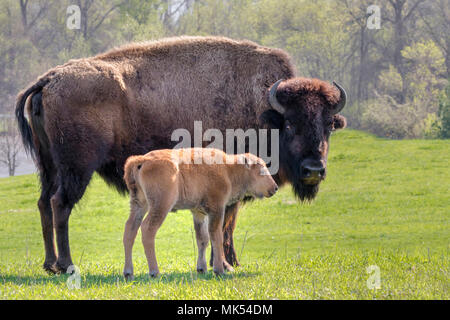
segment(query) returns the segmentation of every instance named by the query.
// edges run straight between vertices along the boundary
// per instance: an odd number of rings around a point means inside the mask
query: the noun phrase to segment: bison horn
[[[339,113],[345,106],[346,105],[347,95],[344,89],[337,83],[333,81],[333,85],[339,89],[340,93],[340,99],[335,108],[334,113],[335,114]]]
[[[277,89],[279,85],[283,80],[282,78],[272,85],[269,91],[269,103],[272,108],[282,114],[286,111],[285,110],[283,106],[279,103],[276,97],[276,95]]]

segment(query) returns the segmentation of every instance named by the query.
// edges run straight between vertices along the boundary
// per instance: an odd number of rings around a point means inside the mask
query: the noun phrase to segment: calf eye
[[[266,167],[264,166],[260,166],[260,173],[258,173],[262,176],[266,175],[270,175],[270,174]]]

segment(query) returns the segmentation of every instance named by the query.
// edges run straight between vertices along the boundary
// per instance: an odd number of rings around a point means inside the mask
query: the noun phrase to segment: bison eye
[[[329,123],[328,122],[325,126],[325,130],[328,131],[334,131],[334,129],[333,122]]]
[[[295,131],[295,130],[294,126],[291,125],[289,121],[286,121],[285,123],[284,130],[286,133],[286,134],[290,135],[294,135]]]

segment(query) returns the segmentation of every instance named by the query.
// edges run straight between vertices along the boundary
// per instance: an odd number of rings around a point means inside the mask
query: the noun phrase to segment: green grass
[[[35,175],[0,179],[0,299],[274,299],[449,299],[449,279],[450,145],[449,141],[425,140],[395,141],[380,139],[357,131],[345,130],[332,136],[328,175],[316,200],[310,204],[298,204],[288,186],[272,198],[248,204],[241,210],[235,234],[236,247],[242,266],[222,278],[215,277],[210,269],[204,276],[195,272],[196,249],[193,245],[192,217],[188,211],[171,212],[157,235],[156,247],[161,276],[156,279],[148,279],[146,262],[139,234],[134,249],[135,281],[127,284],[122,278],[123,259],[122,232],[128,213],[128,199],[120,196],[95,177],[81,202],[72,213],[70,225],[71,248],[74,262],[81,269],[81,288],[70,290],[66,283],[69,275],[49,276],[41,269],[44,253],[37,202],[38,196],[38,181]],[[371,264],[380,268],[381,289],[369,289],[366,282],[371,275],[365,270]]]

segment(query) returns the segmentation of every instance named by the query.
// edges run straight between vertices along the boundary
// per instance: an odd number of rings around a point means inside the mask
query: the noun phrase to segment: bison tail
[[[42,88],[47,84],[49,80],[44,78],[39,80],[39,81],[18,95],[15,113],[18,123],[19,131],[20,131],[25,151],[33,157],[35,160],[37,151],[33,141],[33,135],[32,130],[25,116],[25,111],[24,113],[25,105],[27,100],[30,95],[34,95],[41,92]],[[42,104],[41,95],[39,95],[39,99],[33,99],[33,110],[34,108],[34,104],[37,104],[36,108],[41,108]]]
[[[135,193],[137,189],[136,182],[138,172],[141,168],[142,164],[145,160],[143,156],[132,156],[127,159],[127,160],[124,167],[124,179],[128,189],[131,193]]]

